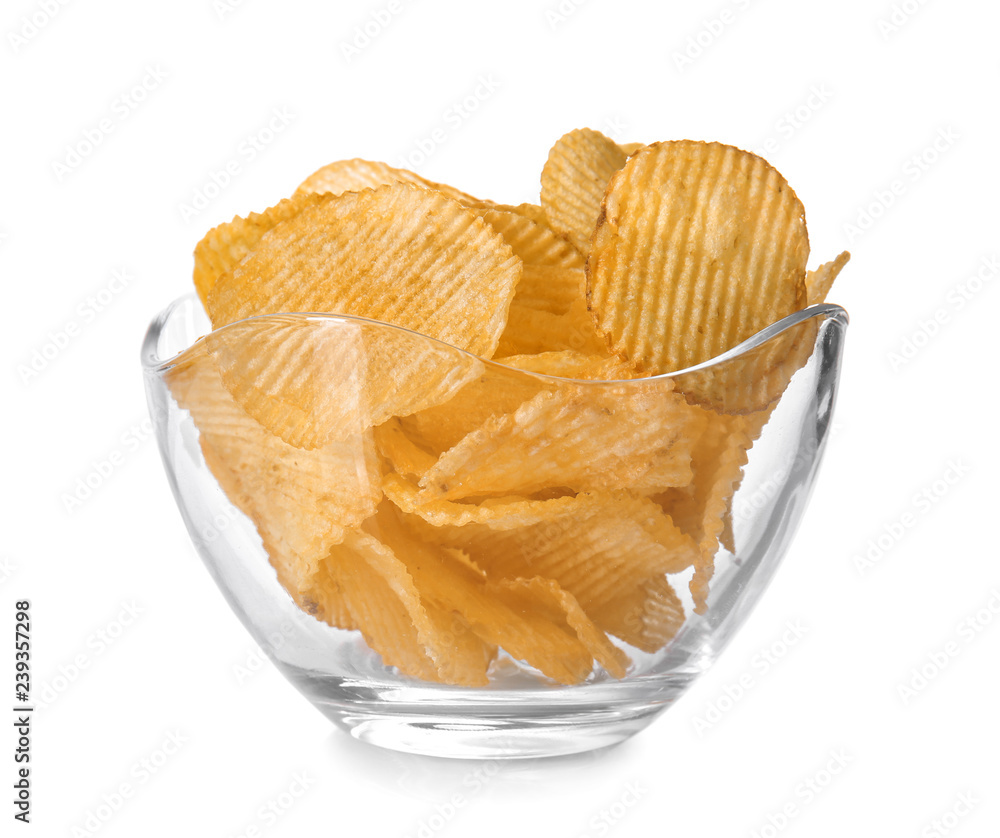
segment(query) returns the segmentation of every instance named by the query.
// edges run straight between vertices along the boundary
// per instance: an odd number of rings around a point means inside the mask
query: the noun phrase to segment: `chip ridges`
[[[648,374],[672,372],[709,360],[805,303],[804,279],[808,248],[802,205],[784,179],[760,157],[717,143],[677,141],[651,145],[635,153],[609,183],[587,267],[588,303],[614,350],[641,366]]]
[[[589,250],[590,242],[609,180],[625,163],[628,155],[621,147],[600,132],[587,128],[570,131],[558,140],[551,150],[541,176],[541,204],[552,227],[564,235],[585,255]]]
[[[328,196],[263,237],[257,248],[229,277],[223,277],[208,296],[214,328],[251,316],[288,311],[327,312],[364,316],[409,328],[488,358],[498,344],[521,271],[521,263],[500,236],[478,216],[446,196],[411,185],[396,183],[374,189]],[[482,305],[485,296],[494,304]]]

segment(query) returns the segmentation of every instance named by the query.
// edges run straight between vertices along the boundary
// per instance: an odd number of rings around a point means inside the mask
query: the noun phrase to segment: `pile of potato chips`
[[[594,130],[574,130],[556,142],[542,171],[540,203],[510,206],[484,201],[404,170],[357,159],[332,163],[313,174],[286,201],[212,229],[196,247],[194,283],[215,330],[177,359],[166,375],[173,394],[195,423],[206,463],[231,501],[254,522],[281,583],[300,607],[335,627],[359,631],[384,664],[416,678],[457,685],[487,685],[499,651],[559,683],[580,683],[601,668],[615,678],[627,674],[631,651],[656,652],[674,636],[688,615],[669,577],[687,571],[695,611],[706,609],[716,551],[732,546],[731,503],[750,449],[792,376],[812,350],[811,321],[725,363],[667,378],[656,378],[712,359],[783,317],[824,298],[848,254],[807,273],[808,241],[802,204],[780,174],[760,158],[724,144],[687,141],[621,146]]]

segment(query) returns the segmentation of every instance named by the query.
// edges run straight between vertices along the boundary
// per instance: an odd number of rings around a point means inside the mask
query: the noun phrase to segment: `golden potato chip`
[[[488,204],[448,185],[430,181],[408,170],[392,167],[385,163],[354,158],[347,160],[336,161],[320,168],[300,184],[293,197],[299,197],[311,194],[342,194],[346,192],[355,192],[395,183],[407,183],[441,193],[461,203]]]
[[[483,366],[482,374],[463,387],[448,401],[400,418],[400,424],[405,433],[416,443],[438,454],[450,449],[470,433],[481,427],[491,418],[513,412],[522,404],[540,393],[553,390],[556,384],[494,364]]]
[[[836,259],[821,265],[815,270],[807,273],[805,279],[807,302],[810,305],[824,302],[834,281],[850,258],[850,253],[844,250]]]
[[[694,478],[690,484],[672,488],[653,496],[680,529],[692,537],[699,545],[699,558],[690,587],[699,614],[705,610],[709,582],[714,570],[714,561],[732,496],[742,477],[742,470],[748,459],[747,454],[752,442],[748,429],[752,422],[744,417],[706,412],[707,426],[691,453]]]
[[[589,654],[614,678],[623,678],[626,674],[630,661],[627,655],[610,641],[606,634],[595,625],[572,595],[552,580],[536,577],[529,579],[503,579],[496,582],[487,582],[487,591],[498,600],[507,602],[513,610],[522,612],[529,608],[535,613],[545,613],[553,624],[559,625],[562,620],[572,629]]]
[[[605,339],[598,333],[593,319],[583,299],[575,301],[565,314],[556,314],[533,307],[520,305],[515,298],[510,309],[507,323],[496,352],[496,356],[525,355],[570,349],[581,353],[610,355]]]
[[[587,268],[589,304],[596,317],[599,331],[607,335],[614,349],[652,375],[680,370],[709,360],[805,305],[805,267],[809,250],[802,205],[782,176],[759,157],[722,144],[680,141],[653,144],[635,153],[609,183]],[[712,390],[694,394],[710,401],[724,400],[730,380],[718,377],[706,379]],[[767,353],[760,357],[760,370],[741,368],[738,379],[755,380],[775,362]],[[755,409],[768,403],[746,406],[742,409]]]
[[[633,142],[634,143],[619,144],[620,147],[625,154],[630,156],[639,150],[646,147],[645,144],[641,143]]]
[[[404,674],[430,681],[472,686],[488,684],[486,671],[496,650],[480,640],[450,612],[424,601],[405,565],[388,546],[368,533],[351,530],[346,533],[343,543],[333,547],[323,563],[323,573],[318,581],[318,596],[335,603],[334,608],[346,609],[368,645],[381,656],[386,666],[395,666]]]
[[[626,162],[628,155],[613,141],[599,132],[591,129],[576,129],[562,136],[551,149],[541,176],[541,204],[553,229],[565,235],[581,253],[589,253],[606,188],[611,178]]]
[[[195,248],[194,285],[203,305],[207,308],[208,294],[219,277],[233,270],[253,249],[264,235],[279,224],[298,214],[301,210],[318,202],[319,195],[303,195],[283,200],[261,213],[251,213],[245,218],[236,215],[231,222],[220,224],[208,232]]]
[[[580,507],[580,500],[572,495],[546,499],[534,499],[517,496],[485,499],[477,503],[472,503],[424,498],[415,483],[397,474],[389,473],[383,477],[383,493],[402,512],[416,516],[434,527],[452,526],[461,528],[468,524],[482,524],[491,529],[504,530],[534,525],[556,517],[568,515]],[[421,530],[431,541],[440,534],[425,530]],[[446,542],[452,546],[461,546],[465,541],[452,539]]]
[[[501,237],[480,218],[448,197],[406,184],[392,184],[373,190],[327,197],[271,231],[247,259],[230,274],[220,278],[208,296],[214,328],[251,316],[281,312],[330,312],[371,318],[405,327],[487,358],[493,354],[505,325],[508,308],[521,273],[521,263]]]
[[[361,320],[315,317],[299,314],[247,319],[206,335],[205,343],[218,366],[224,384],[247,413],[287,443],[310,450],[364,431],[396,415],[404,415],[445,402],[482,372],[484,364],[475,357],[405,331]]]
[[[687,484],[691,479],[690,452],[703,426],[702,412],[671,391],[669,380],[645,386],[635,382],[624,385],[562,385],[557,392],[542,392],[510,414],[492,418],[444,454],[419,482],[427,498],[457,499],[471,496],[524,495],[551,487],[566,487],[575,491],[619,489],[654,490]]]
[[[589,620],[573,597],[551,580],[494,579],[485,575],[461,552],[426,543],[408,534],[393,510],[389,507],[366,525],[405,562],[422,597],[443,609],[458,614],[484,642],[501,647],[514,658],[522,660],[561,683],[579,683],[592,672],[594,658],[617,678],[623,676],[629,660]]]
[[[508,498],[474,505],[443,501],[423,501],[403,483],[385,481],[386,498],[407,512],[411,511],[426,523],[408,517],[409,526],[427,540],[462,549],[491,577],[551,577],[576,598],[584,610],[597,622],[595,608],[632,592],[635,586],[658,575],[680,572],[700,559],[697,542],[677,528],[659,506],[647,498],[624,492],[595,492],[543,501]]]
[[[398,419],[392,418],[374,429],[375,442],[380,454],[387,460],[393,472],[390,476],[402,475],[419,478],[436,462],[437,457],[419,446],[405,433]]]
[[[614,598],[593,604],[587,611],[596,624],[612,635],[647,653],[656,652],[674,637],[685,621],[684,607],[667,578],[663,575],[640,581],[631,590],[624,591]]]
[[[527,265],[582,270],[585,266],[585,260],[582,254],[568,242],[553,231],[546,222],[531,214],[527,214],[518,207],[495,205],[469,208],[497,231],[511,247],[514,253]]]
[[[299,450],[280,440],[243,411],[223,385],[213,360],[200,343],[184,354],[165,377],[179,406],[189,412],[198,431],[206,463],[231,501],[253,520],[283,586],[299,603],[324,554],[344,537],[344,529],[358,525],[372,514],[381,497],[381,478],[374,446],[369,436],[355,435],[312,451]]]

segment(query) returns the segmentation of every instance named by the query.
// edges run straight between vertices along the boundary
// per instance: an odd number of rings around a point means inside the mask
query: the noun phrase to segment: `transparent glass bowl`
[[[243,321],[213,332],[195,295],[174,302],[152,322],[141,352],[149,406],[167,475],[193,542],[232,609],[281,672],[327,717],[359,739],[389,748],[448,757],[501,758],[567,754],[614,744],[644,728],[713,663],[762,595],[791,541],[817,472],[833,413],[847,314],[837,305],[814,305],[775,324],[713,361],[673,375],[617,382],[560,379],[495,364],[412,332],[364,319],[334,315],[272,315]],[[596,663],[584,676],[552,677],[501,649],[492,659],[481,686],[440,684],[386,664],[360,631],[329,626],[333,606],[301,583],[347,531],[363,532],[366,539],[386,538],[415,576],[421,563],[386,527],[386,514],[420,524],[405,537],[418,540],[434,529],[381,498],[380,484],[388,479],[414,492],[421,467],[407,460],[437,455],[485,419],[495,398],[516,405],[534,398],[567,399],[563,423],[598,404],[608,420],[593,433],[576,434],[585,462],[571,462],[572,486],[546,486],[544,446],[523,464],[528,477],[470,464],[435,484],[449,516],[484,497],[522,496],[550,506],[623,493],[667,510],[695,544],[719,542],[712,573],[703,560],[666,576],[657,544],[632,545],[604,520],[599,548],[585,547],[592,523],[580,517],[524,550],[509,539],[483,551],[462,527],[451,526],[448,547],[462,547],[489,575],[526,576],[552,540],[580,539],[580,563],[604,561],[596,581],[573,569],[546,567],[608,634],[627,670],[618,678]],[[685,452],[682,442],[662,443],[707,481],[728,462],[721,515],[698,517],[684,488],[659,488],[651,474],[671,471],[653,456],[616,474],[616,427],[632,448],[681,401],[710,406],[747,430],[740,444]],[[237,421],[276,443],[245,460],[217,414],[181,407],[207,381],[235,406]],[[274,382],[275,370],[305,352],[331,388],[328,398],[307,397],[291,382]],[[635,599],[615,616],[599,603],[603,586],[630,574]],[[477,617],[460,604],[427,600],[441,614],[467,632]],[[296,506],[328,480],[334,488],[301,518]],[[645,588],[662,590],[665,578],[673,588],[665,617]],[[375,645],[394,659],[393,629],[383,629]],[[334,425],[337,456],[319,457]],[[698,609],[688,589],[694,572],[694,587],[707,595]],[[415,406],[425,409],[400,420],[385,417]],[[377,600],[370,621],[390,613]],[[322,525],[324,509],[345,517]],[[300,457],[279,436],[305,446]],[[328,570],[333,578],[345,567],[339,559]],[[495,534],[481,520],[473,523],[490,538]],[[397,632],[403,645],[412,626]],[[403,432],[403,449],[392,443]]]

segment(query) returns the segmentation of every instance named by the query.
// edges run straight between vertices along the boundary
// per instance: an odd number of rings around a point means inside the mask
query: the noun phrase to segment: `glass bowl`
[[[142,350],[146,391],[165,470],[192,540],[227,602],[278,669],[330,720],[360,740],[399,750],[449,757],[496,758],[567,754],[615,744],[645,727],[711,666],[760,598],[790,543],[812,488],[830,427],[848,315],[836,305],[815,305],[785,318],[712,361],[675,374],[617,382],[559,378],[494,363],[404,329],[351,316],[276,313],[213,331],[195,295],[174,302],[152,322]]]

